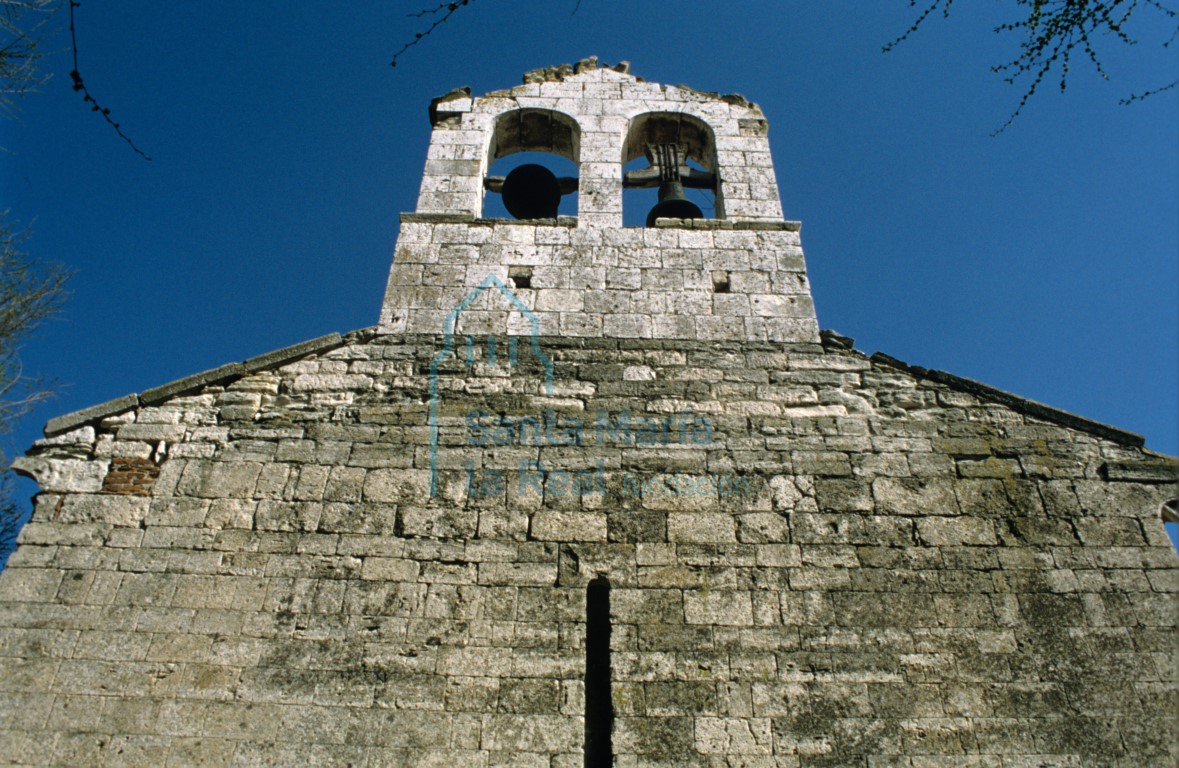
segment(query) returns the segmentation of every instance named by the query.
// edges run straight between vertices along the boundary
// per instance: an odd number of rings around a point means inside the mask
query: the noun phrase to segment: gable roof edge
[[[43,428],[44,437],[52,437],[102,419],[119,414],[140,406],[157,404],[171,397],[188,393],[210,384],[217,384],[281,365],[304,356],[331,350],[375,332],[376,328],[365,328],[342,335],[335,332],[252,357],[244,361],[231,363],[191,375],[145,390],[141,393],[134,393],[50,419]]]
[[[903,370],[920,379],[926,379],[981,398],[1007,406],[1018,412],[1090,434],[1129,447],[1144,447],[1145,439],[1142,435],[1124,430],[1028,399],[980,382],[943,371],[912,365],[881,352],[876,352],[867,357],[874,363]]]

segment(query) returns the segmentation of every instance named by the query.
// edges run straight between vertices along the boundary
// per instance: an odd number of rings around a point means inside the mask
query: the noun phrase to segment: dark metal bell
[[[652,208],[647,217],[646,222],[646,227],[654,227],[657,218],[673,218],[684,219],[703,218],[703,213],[700,208],[685,197],[682,183],[678,181],[660,183],[659,192],[659,202]]]
[[[553,172],[543,166],[535,164],[525,164],[513,169],[503,181],[502,192],[503,203],[508,212],[517,219],[535,219],[556,218],[562,193],[561,184]]]

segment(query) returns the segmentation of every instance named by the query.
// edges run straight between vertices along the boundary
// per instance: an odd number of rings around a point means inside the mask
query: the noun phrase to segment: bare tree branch
[[[18,353],[21,345],[45,320],[60,311],[67,297],[65,285],[72,274],[59,264],[35,261],[21,249],[28,236],[28,229],[16,229],[8,220],[6,213],[0,216],[0,396],[0,434],[5,434],[16,420],[43,398],[41,382],[25,378]]]
[[[45,319],[59,310],[65,298],[64,285],[70,274],[59,265],[34,262],[23,253],[22,246],[28,236],[27,230],[14,227],[5,214],[0,214],[0,439],[10,434],[17,420],[50,395],[51,390],[45,383],[25,376],[18,352],[21,344]],[[16,115],[16,99],[40,85],[48,78],[38,70],[40,34],[54,8],[55,0],[0,0],[0,113],[12,120]],[[14,502],[13,475],[7,470],[6,452],[0,446],[0,569],[4,566],[8,555],[15,547],[16,537],[21,526],[21,508]],[[27,14],[34,14],[31,22]]]
[[[416,33],[414,38],[403,45],[393,56],[390,62],[390,67],[397,67],[398,59],[407,51],[435,32],[437,28],[448,21],[459,9],[468,5],[475,0],[457,0],[453,2],[444,2],[433,8],[426,8],[418,12],[409,14],[410,17],[422,18],[432,16],[438,16],[425,31]]]
[[[38,47],[39,34],[53,12],[53,0],[3,0],[0,4],[0,108],[10,120],[16,116],[16,99],[40,86],[48,78],[38,71],[37,64],[40,54]],[[34,14],[34,20],[29,23],[27,14]]]
[[[52,395],[52,389],[45,381],[26,376],[18,353],[22,345],[44,321],[58,312],[67,298],[65,285],[72,273],[59,264],[40,262],[30,258],[23,250],[23,243],[28,239],[28,229],[13,227],[5,214],[0,214],[0,438],[8,436],[19,419]],[[0,448],[0,568],[15,545],[15,538],[20,526],[20,510],[13,499],[13,486],[4,451]]]
[[[1179,85],[1179,78],[1166,85],[1126,97],[1119,100],[1119,105],[1128,105],[1169,90]]]
[[[954,0],[931,0],[926,8],[920,14],[910,27],[895,39],[883,46],[882,51],[886,54],[914,34],[915,34],[928,17],[937,9],[941,7],[943,17],[948,17]],[[914,8],[917,4],[917,0],[909,0],[909,6]]]
[[[16,539],[21,527],[20,520],[21,516],[20,510],[14,501],[13,477],[11,473],[6,471],[0,474],[0,570],[4,567],[8,557],[16,546]],[[0,452],[0,462],[7,466],[6,457]]]
[[[1027,16],[994,28],[995,33],[1015,32],[1024,35],[1015,59],[990,68],[1011,85],[1026,77],[1028,84],[1017,106],[1004,124],[991,134],[996,135],[1011,125],[1039,89],[1044,79],[1058,69],[1060,90],[1065,92],[1074,55],[1082,55],[1103,79],[1109,79],[1093,42],[1098,35],[1111,38],[1125,45],[1135,45],[1138,41],[1130,36],[1127,27],[1135,13],[1143,8],[1151,9],[1175,24],[1179,14],[1160,0],[1015,0],[1018,5],[1027,8]],[[882,48],[889,52],[916,32],[934,12],[940,10],[943,17],[949,16],[954,0],[925,0],[924,8],[909,28]],[[1119,103],[1126,104],[1168,90],[1177,82],[1122,99]],[[918,0],[908,0],[911,7],[918,6]]]
[[[73,64],[70,76],[73,82],[73,90],[81,92],[85,103],[89,103],[93,112],[99,113],[102,117],[131,148],[135,152],[149,162],[153,159],[139,148],[135,143],[122,129],[119,123],[112,118],[110,109],[102,106],[93,96],[86,85],[80,72],[78,61],[78,50],[75,21],[75,9],[80,6],[79,0],[68,0],[69,14],[69,27]]]

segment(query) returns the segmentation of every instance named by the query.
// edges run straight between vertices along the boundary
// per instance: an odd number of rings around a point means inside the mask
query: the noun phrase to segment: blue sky
[[[1076,60],[1065,95],[1050,80],[1010,128],[993,138],[1023,94],[988,70],[1015,55],[1018,36],[991,33],[1015,2],[958,4],[948,20],[937,17],[891,54],[880,50],[916,17],[907,2],[634,2],[590,0],[477,0],[390,69],[388,59],[422,24],[414,1],[157,3],[84,0],[78,11],[81,69],[91,90],[154,161],[141,160],[71,92],[65,13],[51,19],[45,64],[53,79],[22,102],[21,122],[0,125],[0,205],[35,228],[29,249],[77,269],[67,310],[26,346],[25,368],[58,379],[61,394],[22,423],[9,449],[27,447],[52,416],[316,336],[375,324],[401,212],[413,209],[428,139],[429,99],[465,84],[477,93],[514,86],[526,70],[597,55],[605,62],[632,61],[632,72],[648,80],[747,95],[766,112],[786,217],[799,220],[821,326],[856,338],[858,348],[972,378],[1143,435],[1154,451],[1179,454],[1179,94],[1173,92],[1124,108],[1117,99],[1171,81],[1179,72],[1177,48],[1160,47],[1172,31],[1161,17],[1141,11],[1135,48],[1098,39],[1109,82]]]

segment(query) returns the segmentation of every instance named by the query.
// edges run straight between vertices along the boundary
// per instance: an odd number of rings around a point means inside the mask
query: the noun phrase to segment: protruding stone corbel
[[[57,493],[92,493],[100,491],[109,469],[109,461],[62,458],[54,458],[46,456],[25,456],[13,460],[11,467],[14,471],[37,482],[42,491]]]

